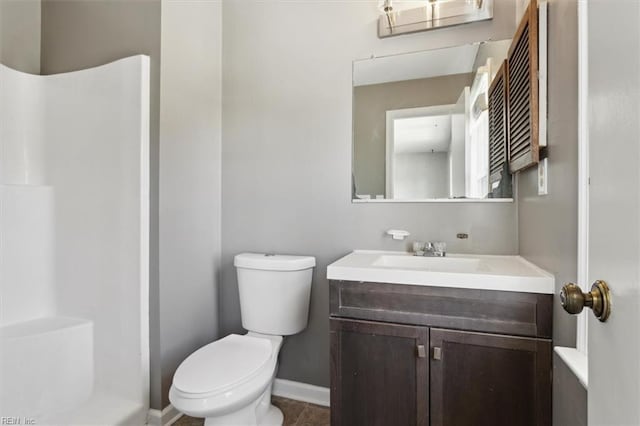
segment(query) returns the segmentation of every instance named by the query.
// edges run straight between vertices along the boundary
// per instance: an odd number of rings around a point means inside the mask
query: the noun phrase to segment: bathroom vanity
[[[356,251],[329,266],[330,294],[331,374],[331,425],[452,425],[456,426],[475,425],[551,425],[552,304],[554,288],[554,277],[518,256],[450,256],[443,258],[421,258],[398,252]]]

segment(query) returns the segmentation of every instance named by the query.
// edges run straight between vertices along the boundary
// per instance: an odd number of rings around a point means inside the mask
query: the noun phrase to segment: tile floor
[[[326,426],[330,425],[330,413],[329,408],[289,399],[278,397],[273,397],[273,404],[280,408],[284,414],[284,426]],[[205,419],[182,416],[173,426],[202,426]]]

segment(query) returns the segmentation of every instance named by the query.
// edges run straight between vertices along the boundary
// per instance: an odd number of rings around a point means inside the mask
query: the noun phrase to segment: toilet
[[[278,366],[278,355],[284,336],[299,333],[307,327],[312,274],[315,263],[315,257],[246,253],[235,255],[234,262],[237,272],[242,325],[249,332],[244,335],[232,334],[198,349],[182,362],[175,373],[169,395],[172,405],[181,412],[190,416],[205,418],[205,426],[222,425],[228,426],[283,425],[283,413],[271,403],[271,390]]]

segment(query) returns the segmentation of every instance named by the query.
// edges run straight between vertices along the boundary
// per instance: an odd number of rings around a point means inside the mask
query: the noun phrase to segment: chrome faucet
[[[428,242],[424,243],[420,242],[414,242],[413,246],[414,252],[414,256],[437,257],[446,257],[446,242],[436,241],[434,242]]]

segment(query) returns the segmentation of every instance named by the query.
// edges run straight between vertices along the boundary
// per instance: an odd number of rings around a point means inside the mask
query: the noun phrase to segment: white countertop
[[[419,257],[407,252],[384,251],[356,250],[327,266],[327,278],[333,280],[386,283],[505,291],[547,294],[555,294],[555,277],[520,256],[477,255],[447,254],[445,258]]]

